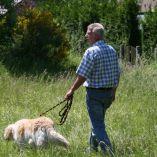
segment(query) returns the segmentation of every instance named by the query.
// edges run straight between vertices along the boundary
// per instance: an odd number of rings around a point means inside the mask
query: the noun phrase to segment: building
[[[142,13],[150,11],[148,10],[154,11],[154,10],[157,6],[157,0],[139,0],[140,12]]]
[[[157,7],[157,0],[138,0],[139,8],[140,6],[140,12],[142,13],[150,11],[148,10],[154,11],[155,7]],[[123,0],[116,0],[119,2],[125,1]]]
[[[25,8],[31,8],[35,6],[35,0],[14,0],[14,4],[17,12],[18,13],[22,12]],[[6,7],[5,9],[4,6],[0,6],[0,15],[2,15],[6,13],[7,11]]]
[[[7,8],[6,10],[3,6],[0,6],[0,15],[2,15],[6,13],[7,12]]]

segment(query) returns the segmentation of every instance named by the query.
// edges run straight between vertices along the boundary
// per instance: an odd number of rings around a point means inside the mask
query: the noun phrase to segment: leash
[[[59,111],[59,116],[61,117],[59,125],[65,124],[63,123],[66,121],[67,117],[72,105],[73,97],[73,96],[68,100],[65,99],[54,106],[46,111],[40,114],[40,116],[42,116],[46,114],[48,112],[52,110],[66,101],[66,103],[64,107],[60,109],[62,110]]]

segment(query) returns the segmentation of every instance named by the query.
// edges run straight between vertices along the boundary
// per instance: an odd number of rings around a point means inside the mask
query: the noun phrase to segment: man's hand
[[[65,100],[69,100],[72,99],[74,93],[71,89],[66,93],[65,98]]]

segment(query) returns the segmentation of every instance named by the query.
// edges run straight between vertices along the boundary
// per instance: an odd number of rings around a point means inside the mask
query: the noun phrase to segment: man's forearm
[[[66,92],[65,99],[67,99],[68,100],[72,98],[73,95],[75,90],[76,90],[85,82],[86,78],[83,77],[78,75],[75,81],[67,93]]]
[[[76,90],[85,82],[86,78],[82,77],[83,76],[78,75],[74,83],[71,87],[70,89],[74,92]]]

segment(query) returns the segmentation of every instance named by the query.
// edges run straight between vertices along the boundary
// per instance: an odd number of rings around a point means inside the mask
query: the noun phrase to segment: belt
[[[96,88],[90,87],[86,87],[86,89],[97,90],[101,90],[108,91],[114,89],[112,87],[106,88]]]

